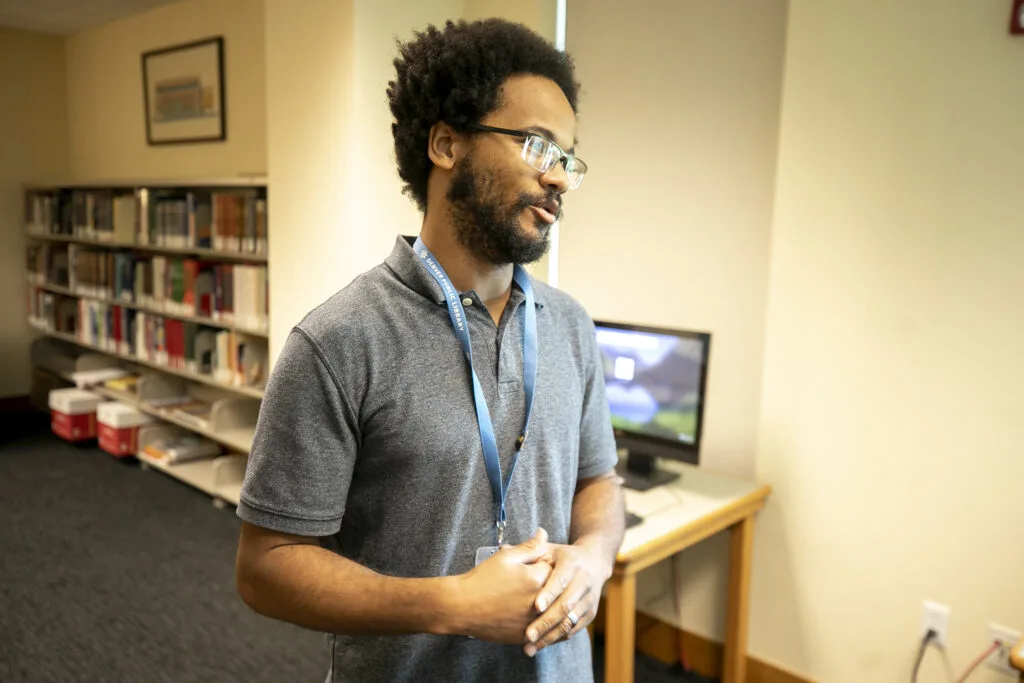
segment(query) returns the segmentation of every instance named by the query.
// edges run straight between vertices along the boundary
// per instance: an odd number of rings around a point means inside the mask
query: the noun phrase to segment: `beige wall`
[[[1024,40],[1007,36],[1009,2],[940,0],[923,9],[917,3],[793,3],[789,31],[771,276],[758,476],[777,488],[758,535],[753,598],[752,650],[829,683],[909,681],[924,598],[952,606],[948,661],[957,673],[985,647],[989,620],[1024,630],[1024,594],[1017,530],[1021,507],[1024,376],[1020,339],[1024,336],[1024,238],[1020,206],[1024,161],[1024,91],[1019,87]],[[920,681],[949,680],[941,656],[928,655]],[[984,669],[970,679],[982,683],[1009,680]]]
[[[582,86],[578,152],[591,169],[580,189],[566,196],[560,248],[560,286],[580,299],[595,317],[710,331],[713,336],[703,461],[714,469],[747,474],[754,471],[778,120],[785,27],[785,0],[740,5],[710,1],[647,0],[642,8],[609,0],[568,4],[567,50],[576,61]]]
[[[27,290],[22,189],[25,182],[45,182],[64,177],[68,172],[68,153],[63,39],[4,28],[0,28],[0,92],[5,93],[0,112],[0,289],[4,294],[0,299],[0,391],[0,397],[28,394],[30,384],[28,352],[31,334],[26,321]]]
[[[264,58],[264,9],[262,0],[190,0],[157,8],[68,38],[67,52],[70,170],[73,180],[133,179],[235,176],[239,174],[262,174],[266,172],[266,84]],[[146,140],[140,54],[147,51],[217,35],[225,36],[225,96],[227,116],[227,141],[221,142],[179,145],[148,146]]]
[[[493,17],[499,17],[524,24],[536,31],[554,44],[556,36],[556,0],[466,0],[463,15],[464,19],[471,20]]]
[[[398,234],[418,234],[423,216],[402,192],[395,164],[386,94],[387,82],[393,77],[396,39],[410,39],[414,31],[463,15],[469,5],[479,15],[491,13],[487,8],[477,8],[477,0],[434,0],[413,5],[402,0],[304,0],[299,12],[290,0],[266,0],[266,34],[269,174],[272,187],[269,216],[273,225],[288,227],[271,230],[271,357],[275,359],[291,327],[315,306],[387,257]],[[536,13],[539,3],[524,3]],[[507,5],[509,12],[519,5]]]
[[[354,55],[352,124],[349,130],[352,137],[352,145],[346,156],[349,164],[349,189],[353,193],[344,245],[349,254],[350,272],[359,273],[376,265],[389,254],[398,234],[418,234],[423,216],[412,201],[402,194],[394,153],[394,144],[391,129],[392,118],[386,96],[387,84],[395,75],[393,62],[397,54],[396,39],[406,40],[430,24],[442,25],[447,18],[458,18],[463,9],[463,0],[432,0],[415,4],[415,10],[404,0],[360,0],[354,3],[355,29],[353,37]]]
[[[353,110],[352,79],[354,59],[351,35],[355,24],[351,3],[332,0],[307,0],[297,12],[293,0],[265,0],[268,171],[271,188],[268,204],[271,265],[270,290],[271,356],[275,360],[290,329],[309,310],[349,280],[339,272],[348,252],[346,241],[347,212],[352,195],[348,186],[347,150],[351,142],[348,129]]]
[[[582,86],[578,151],[591,169],[581,188],[566,197],[560,244],[559,286],[578,298],[595,318],[710,331],[713,335],[702,461],[709,469],[750,476],[755,469],[774,180],[786,17],[786,0],[726,4],[712,0],[647,0],[639,6],[604,0],[568,4],[567,49],[576,62]],[[723,638],[726,540],[716,537],[678,558],[679,615],[672,615],[670,564],[664,563],[644,573],[640,580],[639,607],[706,636]]]

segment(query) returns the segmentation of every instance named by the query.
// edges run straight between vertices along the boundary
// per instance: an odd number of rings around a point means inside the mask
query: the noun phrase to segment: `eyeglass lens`
[[[549,171],[561,160],[561,152],[556,146],[546,139],[535,136],[530,136],[525,141],[523,151],[523,159],[534,168],[544,173]],[[574,188],[580,184],[586,167],[574,157],[568,156],[565,162],[565,170],[570,182],[570,186]]]

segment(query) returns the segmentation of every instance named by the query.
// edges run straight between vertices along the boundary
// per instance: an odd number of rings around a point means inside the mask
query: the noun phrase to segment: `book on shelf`
[[[205,429],[210,428],[210,421],[213,408],[211,403],[197,399],[193,399],[175,406],[170,411],[172,416],[195,426]]]
[[[67,293],[179,316],[201,318],[258,332],[266,330],[268,323],[268,279],[266,266],[226,263],[208,259],[148,255],[78,244],[58,245],[30,245],[28,261],[30,283],[41,288],[66,289]]]
[[[26,254],[29,318],[33,325],[49,333],[32,361],[124,404],[157,420],[140,428],[139,444],[129,449],[167,472],[203,490],[235,500],[247,459],[222,457],[225,452],[249,449],[269,368],[267,186],[257,178],[238,178],[173,184],[165,182],[35,187],[24,191],[24,223],[30,237]]]
[[[167,465],[173,465],[203,459],[212,458],[222,454],[223,450],[221,446],[210,440],[200,436],[188,433],[183,433],[158,438],[148,443],[143,450],[144,454]]]
[[[77,330],[78,308],[78,299],[73,297],[40,290],[30,290],[28,294],[28,304],[29,320],[39,328],[63,334],[75,335]]]
[[[238,394],[260,396],[269,372],[268,326],[267,185],[248,179],[172,184],[163,183],[29,188],[24,193],[24,222],[30,237],[26,254],[29,320],[36,328],[108,355],[155,368],[155,373],[108,369],[92,372],[102,361],[88,360],[76,379],[186,429],[202,432],[217,441],[216,430],[229,430],[231,443],[245,444],[244,432],[257,413]],[[190,450],[175,450],[166,444],[157,457],[167,462],[183,462],[197,456]],[[234,397],[208,388],[206,384],[234,392]]]
[[[103,387],[116,391],[130,393],[134,393],[139,379],[139,374],[126,374],[126,375],[106,380]]]
[[[71,373],[70,378],[78,388],[90,388],[102,384],[106,386],[109,382],[122,379],[129,375],[128,371],[122,368],[115,367],[92,370],[84,370]]]
[[[24,218],[30,233],[82,238],[91,241],[188,249],[192,248],[261,256],[267,254],[267,204],[264,187],[217,188],[184,187],[97,188],[60,188],[26,192]]]
[[[269,372],[267,339],[171,318],[92,300],[45,293],[40,294],[38,305],[31,305],[30,319],[42,329],[72,336],[81,343],[125,358],[142,360],[160,367],[209,378],[224,386],[263,388]]]
[[[48,284],[58,287],[68,287],[70,278],[69,257],[66,245],[54,245],[50,243],[30,243],[27,248],[27,270],[30,282],[34,284]]]

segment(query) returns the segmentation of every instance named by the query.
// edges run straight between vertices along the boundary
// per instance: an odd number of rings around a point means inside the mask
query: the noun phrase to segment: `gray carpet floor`
[[[118,460],[93,447],[71,446],[50,434],[45,414],[38,418],[0,419],[0,683],[239,683],[323,683],[330,657],[325,636],[255,615],[235,593],[234,556],[240,524],[232,509],[216,509],[208,496],[157,471],[142,471],[136,463]],[[638,683],[704,682],[638,654],[636,677]],[[595,653],[596,681],[604,680],[600,645]]]
[[[330,657],[323,635],[260,617],[246,607],[235,592],[233,566],[239,524],[233,509],[214,509],[209,497],[156,471],[145,471],[93,448],[76,447],[55,438],[33,420],[3,426],[0,447],[0,680],[5,683],[94,681],[135,683],[290,682],[323,683]]]

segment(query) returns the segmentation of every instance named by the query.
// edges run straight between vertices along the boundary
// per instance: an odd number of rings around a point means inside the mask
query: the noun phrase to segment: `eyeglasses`
[[[587,164],[580,159],[563,151],[555,142],[538,134],[522,131],[494,127],[481,124],[469,124],[467,127],[473,130],[502,134],[525,139],[520,155],[531,167],[543,173],[547,173],[553,169],[557,163],[561,163],[569,179],[569,189],[578,189],[588,169]]]

